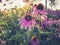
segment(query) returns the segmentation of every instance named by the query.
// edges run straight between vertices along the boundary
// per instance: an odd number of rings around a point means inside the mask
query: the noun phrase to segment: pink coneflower
[[[38,22],[39,24],[38,24],[42,28],[43,27],[43,22],[47,20],[47,17],[46,14],[48,13],[44,10],[44,5],[42,3],[40,3],[34,6],[33,8],[33,14],[34,14],[34,16],[36,16],[37,20],[39,20],[39,22]],[[36,15],[37,15],[37,16]],[[41,26],[40,25],[41,25]]]
[[[46,15],[47,13],[44,9],[44,5],[41,3],[39,3],[39,4],[33,7],[33,13],[35,14]]]
[[[25,16],[21,18],[20,17],[19,24],[21,28],[21,29],[25,29],[29,28],[34,27],[35,23],[35,20],[29,15],[27,15]]]
[[[31,44],[32,45],[39,45],[40,44],[40,40],[38,40],[36,36],[33,36],[31,40],[29,41],[29,45]]]

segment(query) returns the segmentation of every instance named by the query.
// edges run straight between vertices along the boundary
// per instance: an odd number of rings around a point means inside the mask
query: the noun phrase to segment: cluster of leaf
[[[58,39],[58,35],[57,38],[54,37],[55,35],[54,35],[55,33],[60,33],[59,30],[60,30],[60,22],[59,22],[57,20],[55,21],[56,17],[54,16],[53,15],[55,15],[55,13],[52,15],[52,13],[51,12],[48,12],[48,15],[47,16],[48,16],[48,18],[53,18],[53,21],[52,21],[53,22],[52,25],[50,25],[51,23],[49,24],[50,27],[48,27],[48,22],[47,25],[46,24],[43,27],[45,27],[44,30],[39,30],[36,26],[33,30],[30,30],[30,31],[29,30],[24,30],[24,29],[22,30],[20,28],[18,24],[19,23],[18,20],[20,18],[20,15],[23,15],[24,12],[26,11],[23,9],[24,11],[22,11],[22,9],[20,9],[17,11],[18,13],[12,13],[11,16],[8,16],[6,15],[4,16],[4,14],[3,13],[0,13],[0,27],[3,27],[3,29],[6,32],[4,33],[4,39],[6,39],[6,45],[27,45],[28,42],[31,39],[32,36],[34,36],[34,35],[37,36],[40,41],[41,45],[53,45],[54,44],[54,45],[58,45],[58,43],[59,41],[58,40],[57,41],[55,39]],[[58,14],[56,16],[58,16],[57,18],[59,19],[58,17],[59,17],[59,15],[60,13],[58,13],[59,11],[57,11],[58,12],[54,11],[55,12]],[[49,40],[46,39],[46,38],[49,38]],[[57,42],[56,44],[55,42]],[[21,11],[20,10],[21,10]],[[23,12],[23,13],[22,12]],[[8,14],[9,15],[9,14]],[[51,17],[52,16],[52,17]],[[55,17],[55,18],[54,17]]]
[[[60,10],[55,10],[47,9],[47,14],[48,12],[47,17],[50,18],[54,18],[52,19],[56,20],[60,19]]]

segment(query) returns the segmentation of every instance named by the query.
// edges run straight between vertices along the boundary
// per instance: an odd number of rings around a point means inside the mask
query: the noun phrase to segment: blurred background
[[[24,3],[23,0],[17,0],[19,1],[15,0],[1,0],[0,3],[0,9],[4,10],[6,8],[7,9],[15,7],[16,4],[18,7],[23,7]],[[36,3],[43,3],[45,7],[47,5],[48,8],[51,8],[51,0],[30,0],[31,2]],[[53,8],[52,6],[53,10],[60,9],[60,0],[52,0],[52,3],[56,3],[52,5],[54,5]],[[4,5],[5,3],[5,7]],[[46,3],[47,3],[47,4],[46,5]]]

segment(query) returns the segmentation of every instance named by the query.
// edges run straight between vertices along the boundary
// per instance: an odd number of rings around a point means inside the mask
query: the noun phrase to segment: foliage
[[[54,45],[52,44],[57,45],[59,45],[60,43],[59,42],[60,40],[57,39],[60,39],[60,37],[56,35],[58,33],[59,35],[60,31],[60,20],[59,22],[60,18],[60,10],[55,10],[55,11],[48,9],[47,12],[48,12],[47,16],[49,21],[51,21],[51,23],[48,23],[48,21],[44,23],[43,27],[45,28],[42,30],[41,30],[37,27],[33,28],[35,29],[29,30],[24,30],[26,29],[21,30],[18,24],[18,19],[22,16],[19,16],[24,14],[22,13],[25,13],[28,11],[24,9],[20,9],[19,11],[18,9],[18,14],[13,13],[9,16],[8,17],[6,13],[6,15],[1,12],[0,13],[0,27],[2,27],[4,32],[5,32],[3,37],[6,38],[6,45],[27,45],[28,41],[30,40],[32,36],[38,36],[36,37],[40,40],[40,44],[43,45]],[[54,20],[49,20],[51,18]],[[23,12],[23,10],[24,10],[24,11]],[[9,14],[8,13],[8,15],[9,15]],[[1,33],[2,35],[2,32]],[[57,36],[57,37],[56,38],[56,36]],[[2,37],[1,36],[1,38],[2,38]],[[25,11],[26,11],[26,12],[25,12]]]
[[[54,10],[56,11],[49,9],[47,9],[47,14],[48,12],[47,17],[49,18],[53,18],[53,20],[57,20],[60,19],[59,16],[60,18],[60,12],[59,14],[60,10]]]

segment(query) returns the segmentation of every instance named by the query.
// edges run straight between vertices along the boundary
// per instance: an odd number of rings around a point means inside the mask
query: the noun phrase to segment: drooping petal
[[[28,28],[30,24],[30,21],[25,21],[25,24]]]
[[[23,23],[24,21],[25,20],[21,20],[19,23],[19,25]]]
[[[18,18],[19,24],[17,25],[19,25],[24,22],[24,18],[20,18],[19,20]]]
[[[44,15],[46,15],[48,13],[44,10],[43,10],[40,12]]]
[[[3,1],[1,0],[0,0],[1,3]]]
[[[25,26],[24,21],[20,26],[22,30]]]
[[[20,21],[24,19],[25,18],[22,18],[18,19],[18,21]]]

